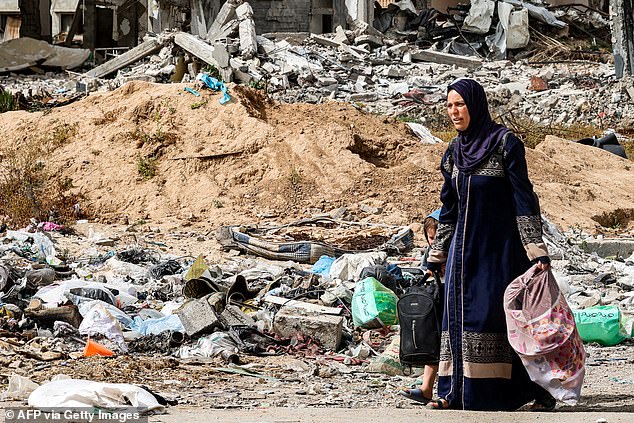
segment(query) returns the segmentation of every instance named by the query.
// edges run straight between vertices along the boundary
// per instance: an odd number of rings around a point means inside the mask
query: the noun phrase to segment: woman
[[[429,403],[434,408],[452,408],[474,410],[514,410],[535,399],[534,409],[553,409],[555,402],[546,391],[531,382],[521,362],[508,343],[503,305],[504,290],[511,281],[528,270],[532,262],[538,262],[540,268],[546,270],[550,262],[542,236],[539,204],[528,177],[523,143],[505,127],[492,121],[485,93],[481,85],[473,80],[460,78],[448,87],[447,107],[449,116],[459,135],[451,142],[442,159],[441,168],[445,181],[441,193],[442,206],[437,232],[428,261],[428,269],[437,270],[446,262],[444,311],[438,386],[439,400]]]

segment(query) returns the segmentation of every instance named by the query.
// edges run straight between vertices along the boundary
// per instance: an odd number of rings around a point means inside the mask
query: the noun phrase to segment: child
[[[425,369],[423,375],[423,382],[421,386],[416,388],[402,390],[400,394],[412,400],[426,404],[432,399],[434,385],[438,370],[438,364],[432,365],[425,365]],[[423,271],[427,272],[427,259],[436,235],[440,213],[440,209],[438,209],[428,215],[423,222],[423,229],[426,240],[428,244],[426,251],[421,263],[421,267]]]

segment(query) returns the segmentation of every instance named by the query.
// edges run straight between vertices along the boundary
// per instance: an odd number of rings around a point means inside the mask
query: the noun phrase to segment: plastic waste
[[[124,353],[127,349],[123,335],[121,325],[116,317],[124,317],[126,322],[125,327],[130,327],[132,324],[132,319],[123,312],[108,304],[95,299],[92,303],[81,303],[78,308],[83,317],[83,319],[79,327],[80,334],[89,336],[102,335],[116,343]]]
[[[15,240],[24,243],[28,243],[32,241],[36,256],[38,259],[46,261],[49,265],[58,265],[62,262],[56,258],[56,251],[53,242],[45,235],[41,233],[32,233],[20,231],[14,231],[8,230],[6,234],[6,238]]]
[[[109,357],[115,355],[115,353],[103,345],[92,340],[88,337],[83,353],[84,357],[99,356]]]
[[[273,325],[274,313],[263,309],[257,311],[255,316],[256,320],[256,326],[257,330],[262,331],[266,330],[267,331],[272,331]]]
[[[227,92],[227,89],[224,83],[210,76],[206,73],[199,73],[196,78],[196,80],[201,82],[208,87],[213,90],[217,91],[221,91],[223,95],[222,96],[219,101],[220,104],[223,105],[229,102],[231,98]]]
[[[59,231],[63,229],[63,226],[55,223],[53,222],[42,222],[37,226],[40,228],[44,231]]]
[[[27,271],[25,275],[27,282],[33,285],[38,286],[44,286],[49,285],[54,282],[56,275],[55,271],[51,268],[41,268],[43,269],[38,269]]]
[[[138,265],[116,259],[117,258],[112,257],[105,262],[106,268],[104,269],[113,273],[124,276],[128,276],[135,280],[143,278],[147,276],[147,272],[146,268]]]
[[[27,399],[32,392],[40,386],[40,385],[32,381],[28,378],[16,374],[12,374],[9,379],[8,387],[3,396],[3,400],[22,400]]]
[[[597,306],[581,310],[575,310],[573,311],[577,329],[584,342],[596,342],[605,346],[612,346],[621,342],[631,336],[631,332],[626,334],[622,329],[621,318],[621,312],[618,306],[610,305],[604,306]]]
[[[319,299],[327,306],[333,306],[339,299],[349,305],[352,301],[353,295],[353,291],[347,287],[344,283],[340,283],[340,284],[334,287],[327,290]]]
[[[125,407],[136,407],[140,413],[165,413],[165,407],[159,404],[155,396],[146,390],[134,385],[128,384],[104,383],[86,380],[71,379],[52,381],[42,385],[33,391],[28,398],[28,405],[35,408],[42,409],[57,407],[67,410],[85,410],[94,407],[102,409],[115,411]]]
[[[328,278],[330,273],[331,266],[335,262],[336,258],[323,255],[318,260],[311,268],[311,272],[322,276]]]
[[[170,301],[167,302],[166,301],[160,311],[163,315],[168,315],[175,314],[175,310],[176,311],[184,304],[184,300],[181,298]]]
[[[369,253],[345,254],[335,260],[332,264],[330,271],[330,276],[332,279],[351,280],[358,280],[360,276],[362,269],[369,266],[379,265],[384,264],[387,254],[383,252],[371,252]]]
[[[144,320],[138,316],[134,318],[134,321],[131,328],[143,335],[159,334],[165,331],[180,332],[185,332],[185,330],[178,315],[174,314],[158,318],[153,318]]]
[[[94,283],[90,283],[77,279],[72,279],[64,281],[56,282],[41,288],[32,296],[42,300],[46,307],[55,307],[67,302],[70,298],[66,295],[72,290],[77,288],[84,289],[90,288],[99,289],[105,289],[102,284]]]
[[[115,306],[117,302],[115,296],[107,288],[98,286],[92,286],[90,287],[72,288],[64,295],[76,305],[88,301],[99,300]]]
[[[188,92],[192,94],[196,97],[200,97],[200,93],[196,90],[189,87],[184,87],[184,91]]]
[[[192,347],[182,346],[177,355],[182,358],[201,356],[206,357],[215,357],[220,355],[226,362],[238,363],[239,359],[237,355],[239,351],[236,343],[228,333],[222,332],[215,332],[213,334],[200,338],[196,344]]]
[[[536,265],[511,282],[505,290],[504,307],[509,342],[520,358],[528,374],[533,381],[546,390],[556,399],[571,405],[576,404],[580,397],[585,373],[585,353],[582,340],[576,328],[574,316],[561,291],[551,271],[540,271]]]
[[[395,293],[387,288],[374,278],[370,277],[360,281],[356,284],[352,302],[352,316],[355,327],[361,327],[370,329],[393,325],[398,323],[397,310],[397,303],[398,299]]]

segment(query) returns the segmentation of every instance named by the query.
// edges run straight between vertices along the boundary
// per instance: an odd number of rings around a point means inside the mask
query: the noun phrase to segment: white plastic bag
[[[22,400],[27,399],[30,394],[36,389],[40,386],[40,385],[32,381],[28,378],[16,374],[12,374],[9,379],[8,388],[3,395],[2,400]]]
[[[585,373],[585,353],[582,341],[576,328],[573,313],[562,295],[551,271],[539,271],[536,264],[524,274],[512,281],[505,290],[504,305],[509,343],[518,354],[531,379],[551,394],[556,399],[572,405],[579,401]]]
[[[384,264],[387,254],[384,252],[371,252],[369,253],[345,254],[335,260],[330,269],[330,275],[331,279],[350,280],[358,280],[363,269],[365,267]]]
[[[49,408],[58,407],[70,410],[84,410],[88,407],[96,407],[110,411],[123,410],[133,407],[144,413],[151,412],[161,414],[165,412],[165,407],[159,404],[155,397],[147,391],[139,387],[130,384],[102,383],[88,380],[68,379],[67,380],[53,381],[40,386],[31,393],[28,399],[28,405],[35,408]]]

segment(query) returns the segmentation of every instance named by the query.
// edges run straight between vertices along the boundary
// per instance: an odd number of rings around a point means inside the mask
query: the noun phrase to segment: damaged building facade
[[[68,35],[82,35],[75,41],[81,41],[86,48],[135,47],[146,32],[159,33],[167,29],[189,30],[193,20],[204,23],[207,32],[226,0],[169,0],[165,1],[147,0],[88,0],[80,2],[76,0],[0,0],[0,29],[3,41],[24,36],[51,41],[64,41]],[[257,33],[276,32],[303,32],[320,33],[333,32],[337,26],[347,27],[347,22],[357,19],[372,22],[374,6],[372,0],[263,0],[251,3]],[[75,18],[76,11],[79,16]]]

